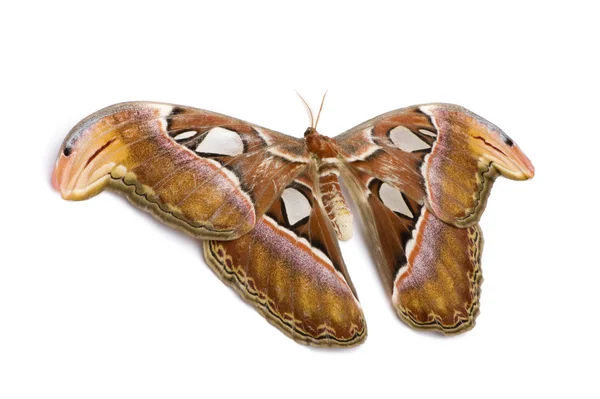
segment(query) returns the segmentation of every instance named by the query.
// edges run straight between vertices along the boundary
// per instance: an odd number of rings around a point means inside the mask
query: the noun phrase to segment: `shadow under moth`
[[[271,323],[297,342],[319,346],[353,346],[363,342],[367,334],[365,318],[336,241],[351,238],[353,217],[340,187],[340,176],[361,215],[375,263],[399,317],[412,327],[437,330],[449,335],[471,329],[478,313],[481,278],[480,263],[483,239],[478,223],[495,178],[499,175],[518,181],[534,177],[534,166],[514,142],[496,126],[458,105],[432,104],[413,106],[385,113],[332,138],[319,134],[313,121],[300,140],[229,116],[189,107],[151,102],[132,102],[113,105],[88,116],[72,129],[61,147],[51,183],[68,200],[85,200],[108,188],[123,194],[133,203],[165,223],[203,241],[207,265]]]

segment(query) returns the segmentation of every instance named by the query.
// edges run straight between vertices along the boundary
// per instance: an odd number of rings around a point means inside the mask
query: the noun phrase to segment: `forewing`
[[[496,126],[462,107],[446,104],[427,104],[393,111],[370,120],[337,137],[336,141],[341,148],[343,161],[349,166],[392,185],[414,200],[425,204],[439,219],[459,227],[465,227],[477,223],[484,209],[494,179],[499,175],[518,180],[533,178],[534,170],[532,164],[514,142]]]
[[[331,224],[319,200],[315,171],[310,167],[289,185],[251,232],[235,240],[229,241],[206,241],[204,247],[205,257],[218,276],[233,287],[246,301],[254,305],[266,319],[296,341],[317,346],[351,346],[361,343],[366,337],[366,326],[362,310],[344,264]]]
[[[302,141],[234,118],[203,110],[167,104],[140,102],[133,102],[114,105],[92,114],[72,129],[62,146],[53,177],[53,183],[66,199],[79,200],[86,199],[109,187],[123,193],[136,205],[150,212],[164,221],[201,239],[232,239],[249,231],[293,178],[304,168],[309,158]]]

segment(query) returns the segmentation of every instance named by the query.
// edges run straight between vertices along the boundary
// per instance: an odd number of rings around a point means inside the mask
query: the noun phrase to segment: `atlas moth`
[[[152,102],[129,102],[109,106],[85,118],[70,131],[61,148],[51,182],[66,200],[85,200],[109,188],[126,196],[131,202],[167,224],[203,241],[205,260],[221,280],[235,289],[244,300],[252,304],[267,320],[297,342],[318,346],[352,346],[362,343],[367,335],[365,318],[336,240],[348,240],[352,235],[353,217],[341,190],[340,176],[360,212],[377,268],[399,317],[412,327],[452,334],[470,330],[478,313],[481,280],[480,263],[483,239],[478,223],[495,178],[499,175],[518,181],[534,177],[534,166],[515,143],[496,126],[460,106],[447,104],[425,104],[395,110],[376,117],[332,138],[319,134],[313,120],[300,139],[231,117],[190,107]]]

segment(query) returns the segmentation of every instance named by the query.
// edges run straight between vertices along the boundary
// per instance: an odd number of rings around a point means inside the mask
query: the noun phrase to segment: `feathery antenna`
[[[296,91],[296,92],[304,104],[309,113],[310,117],[310,124],[311,128],[314,128],[313,123],[314,123],[314,119],[312,111],[310,107],[304,98],[300,95],[298,91]]]
[[[328,90],[327,89],[323,96],[322,100],[317,117],[316,122],[314,128],[316,130],[319,120],[323,106]]]

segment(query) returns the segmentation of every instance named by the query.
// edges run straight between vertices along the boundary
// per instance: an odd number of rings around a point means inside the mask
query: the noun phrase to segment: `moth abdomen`
[[[343,195],[339,180],[339,172],[337,168],[324,166],[319,170],[319,188],[324,208],[329,218],[332,223],[338,239],[343,241],[348,240],[352,237],[353,231],[353,216]]]

